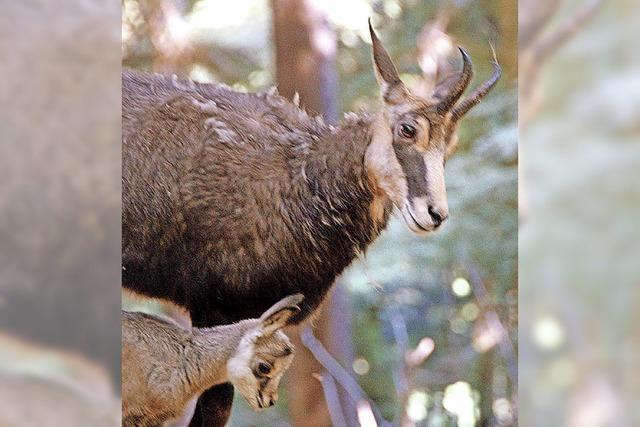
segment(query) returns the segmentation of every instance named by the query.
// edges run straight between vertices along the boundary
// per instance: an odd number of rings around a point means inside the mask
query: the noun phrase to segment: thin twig
[[[396,378],[396,390],[400,403],[400,412],[398,415],[396,424],[406,427],[416,425],[407,414],[408,404],[412,389],[419,366],[423,363],[432,352],[434,348],[434,343],[432,339],[428,337],[424,337],[414,349],[409,352],[409,338],[406,323],[399,311],[395,310],[390,310],[388,314],[397,348],[397,356],[398,362]]]
[[[556,14],[561,2],[560,0],[552,0],[550,1],[540,2],[538,1],[534,2],[530,1],[520,5],[519,12],[525,19],[519,23],[519,42],[519,49],[527,49],[529,45],[535,42],[539,37],[553,17]]]
[[[595,15],[599,8],[604,2],[604,0],[593,0],[583,5],[582,8],[573,14],[562,23],[558,29],[551,33],[546,37],[541,37],[539,41],[533,47],[534,52],[533,55],[535,63],[539,63],[544,61],[559,49],[563,45],[568,41]]]
[[[537,22],[539,27],[536,31],[534,39],[532,33],[529,41],[523,44],[523,48],[519,53],[519,67],[518,71],[520,84],[519,88],[520,110],[520,129],[526,129],[527,125],[538,109],[540,102],[538,91],[540,76],[543,68],[548,62],[552,55],[556,52],[583,28],[586,23],[594,16],[606,0],[591,0],[583,5],[579,10],[573,13],[562,22],[556,30],[543,34],[543,26],[548,26],[555,14],[557,5],[553,4],[553,13],[544,14],[545,21]]]
[[[340,384],[355,403],[358,404],[362,401],[366,401],[371,408],[373,412],[378,424],[382,426],[392,426],[381,415],[376,406],[372,404],[366,394],[358,384],[338,362],[331,355],[317,339],[313,334],[309,326],[303,328],[300,334],[301,340],[303,344],[334,379]]]
[[[396,388],[397,396],[402,400],[408,392],[408,383],[406,369],[405,359],[408,347],[408,335],[405,322],[402,316],[395,310],[390,310],[388,316],[391,324],[394,337],[396,342],[398,363],[396,375]]]
[[[377,427],[377,424],[370,402],[366,400],[360,400],[357,405],[357,416],[360,427]]]
[[[325,400],[327,404],[328,410],[333,426],[348,426],[344,416],[337,389],[334,379],[330,374],[314,374],[314,376],[321,384],[324,392]]]
[[[398,398],[400,402],[400,411],[397,418],[397,422],[403,427],[413,426],[415,425],[408,416],[407,409],[409,398],[411,391],[409,384],[409,376],[412,370],[408,364],[407,359],[409,340],[406,324],[401,314],[396,310],[389,312],[389,318],[397,348],[397,357],[398,363],[396,377],[396,390]]]

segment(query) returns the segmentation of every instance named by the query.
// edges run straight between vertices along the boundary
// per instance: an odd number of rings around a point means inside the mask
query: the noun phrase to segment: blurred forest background
[[[520,422],[528,426],[640,426],[640,322],[638,317],[640,302],[640,232],[638,207],[640,199],[640,51],[637,46],[640,35],[640,5],[634,1],[578,0],[520,0],[519,15],[520,204],[521,211],[519,240],[520,278]]]
[[[340,279],[313,332],[346,370],[337,377],[326,372],[299,340],[299,331],[291,331],[297,342],[297,355],[276,408],[256,415],[238,397],[230,425],[278,426],[369,425],[383,425],[384,419],[406,426],[436,426],[515,425],[517,421],[517,244],[518,222],[517,189],[517,6],[515,1],[331,0],[246,0],[233,2],[212,0],[126,0],[122,2],[123,66],[168,74],[187,75],[200,82],[223,82],[241,91],[260,91],[276,84],[285,97],[299,91],[301,104],[335,122],[344,112],[378,108],[378,89],[372,68],[367,20],[370,16],[406,83],[417,92],[428,93],[436,77],[460,66],[458,43],[469,52],[474,62],[474,87],[491,76],[492,43],[504,72],[502,80],[491,94],[459,124],[460,149],[447,163],[446,179],[451,215],[443,231],[427,238],[416,237],[395,217],[382,237]],[[347,392],[333,380],[345,381],[353,377],[365,393]]]

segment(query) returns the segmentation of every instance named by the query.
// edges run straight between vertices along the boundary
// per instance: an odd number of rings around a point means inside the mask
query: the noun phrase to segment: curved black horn
[[[471,95],[455,107],[452,111],[453,120],[456,121],[467,113],[467,112],[481,101],[495,85],[501,77],[501,66],[495,61],[493,62],[494,68],[494,72],[490,79],[488,80],[474,91]]]
[[[438,103],[437,108],[440,113],[443,113],[450,110],[456,102],[462,95],[464,91],[468,86],[473,74],[471,60],[467,53],[460,47],[458,47],[463,57],[463,69],[460,77],[450,92],[442,101]]]

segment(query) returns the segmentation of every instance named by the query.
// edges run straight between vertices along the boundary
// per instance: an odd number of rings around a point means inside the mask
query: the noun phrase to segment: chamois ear
[[[403,101],[407,97],[408,92],[404,84],[400,79],[397,70],[388,53],[382,44],[374,30],[369,19],[369,28],[371,36],[373,52],[374,68],[375,75],[380,87],[382,98],[387,104],[394,105]]]
[[[261,336],[266,337],[270,336],[278,330],[281,329],[289,324],[289,320],[300,311],[298,304],[301,303],[304,298],[303,294],[296,294],[284,298],[275,304],[264,313],[260,318]]]

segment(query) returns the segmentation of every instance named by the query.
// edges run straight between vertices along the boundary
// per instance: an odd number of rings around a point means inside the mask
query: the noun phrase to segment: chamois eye
[[[411,125],[404,123],[400,125],[400,135],[405,138],[411,139],[415,137],[416,131],[415,127]]]
[[[260,375],[268,375],[271,371],[271,367],[269,364],[262,362],[258,364],[257,370]]]

